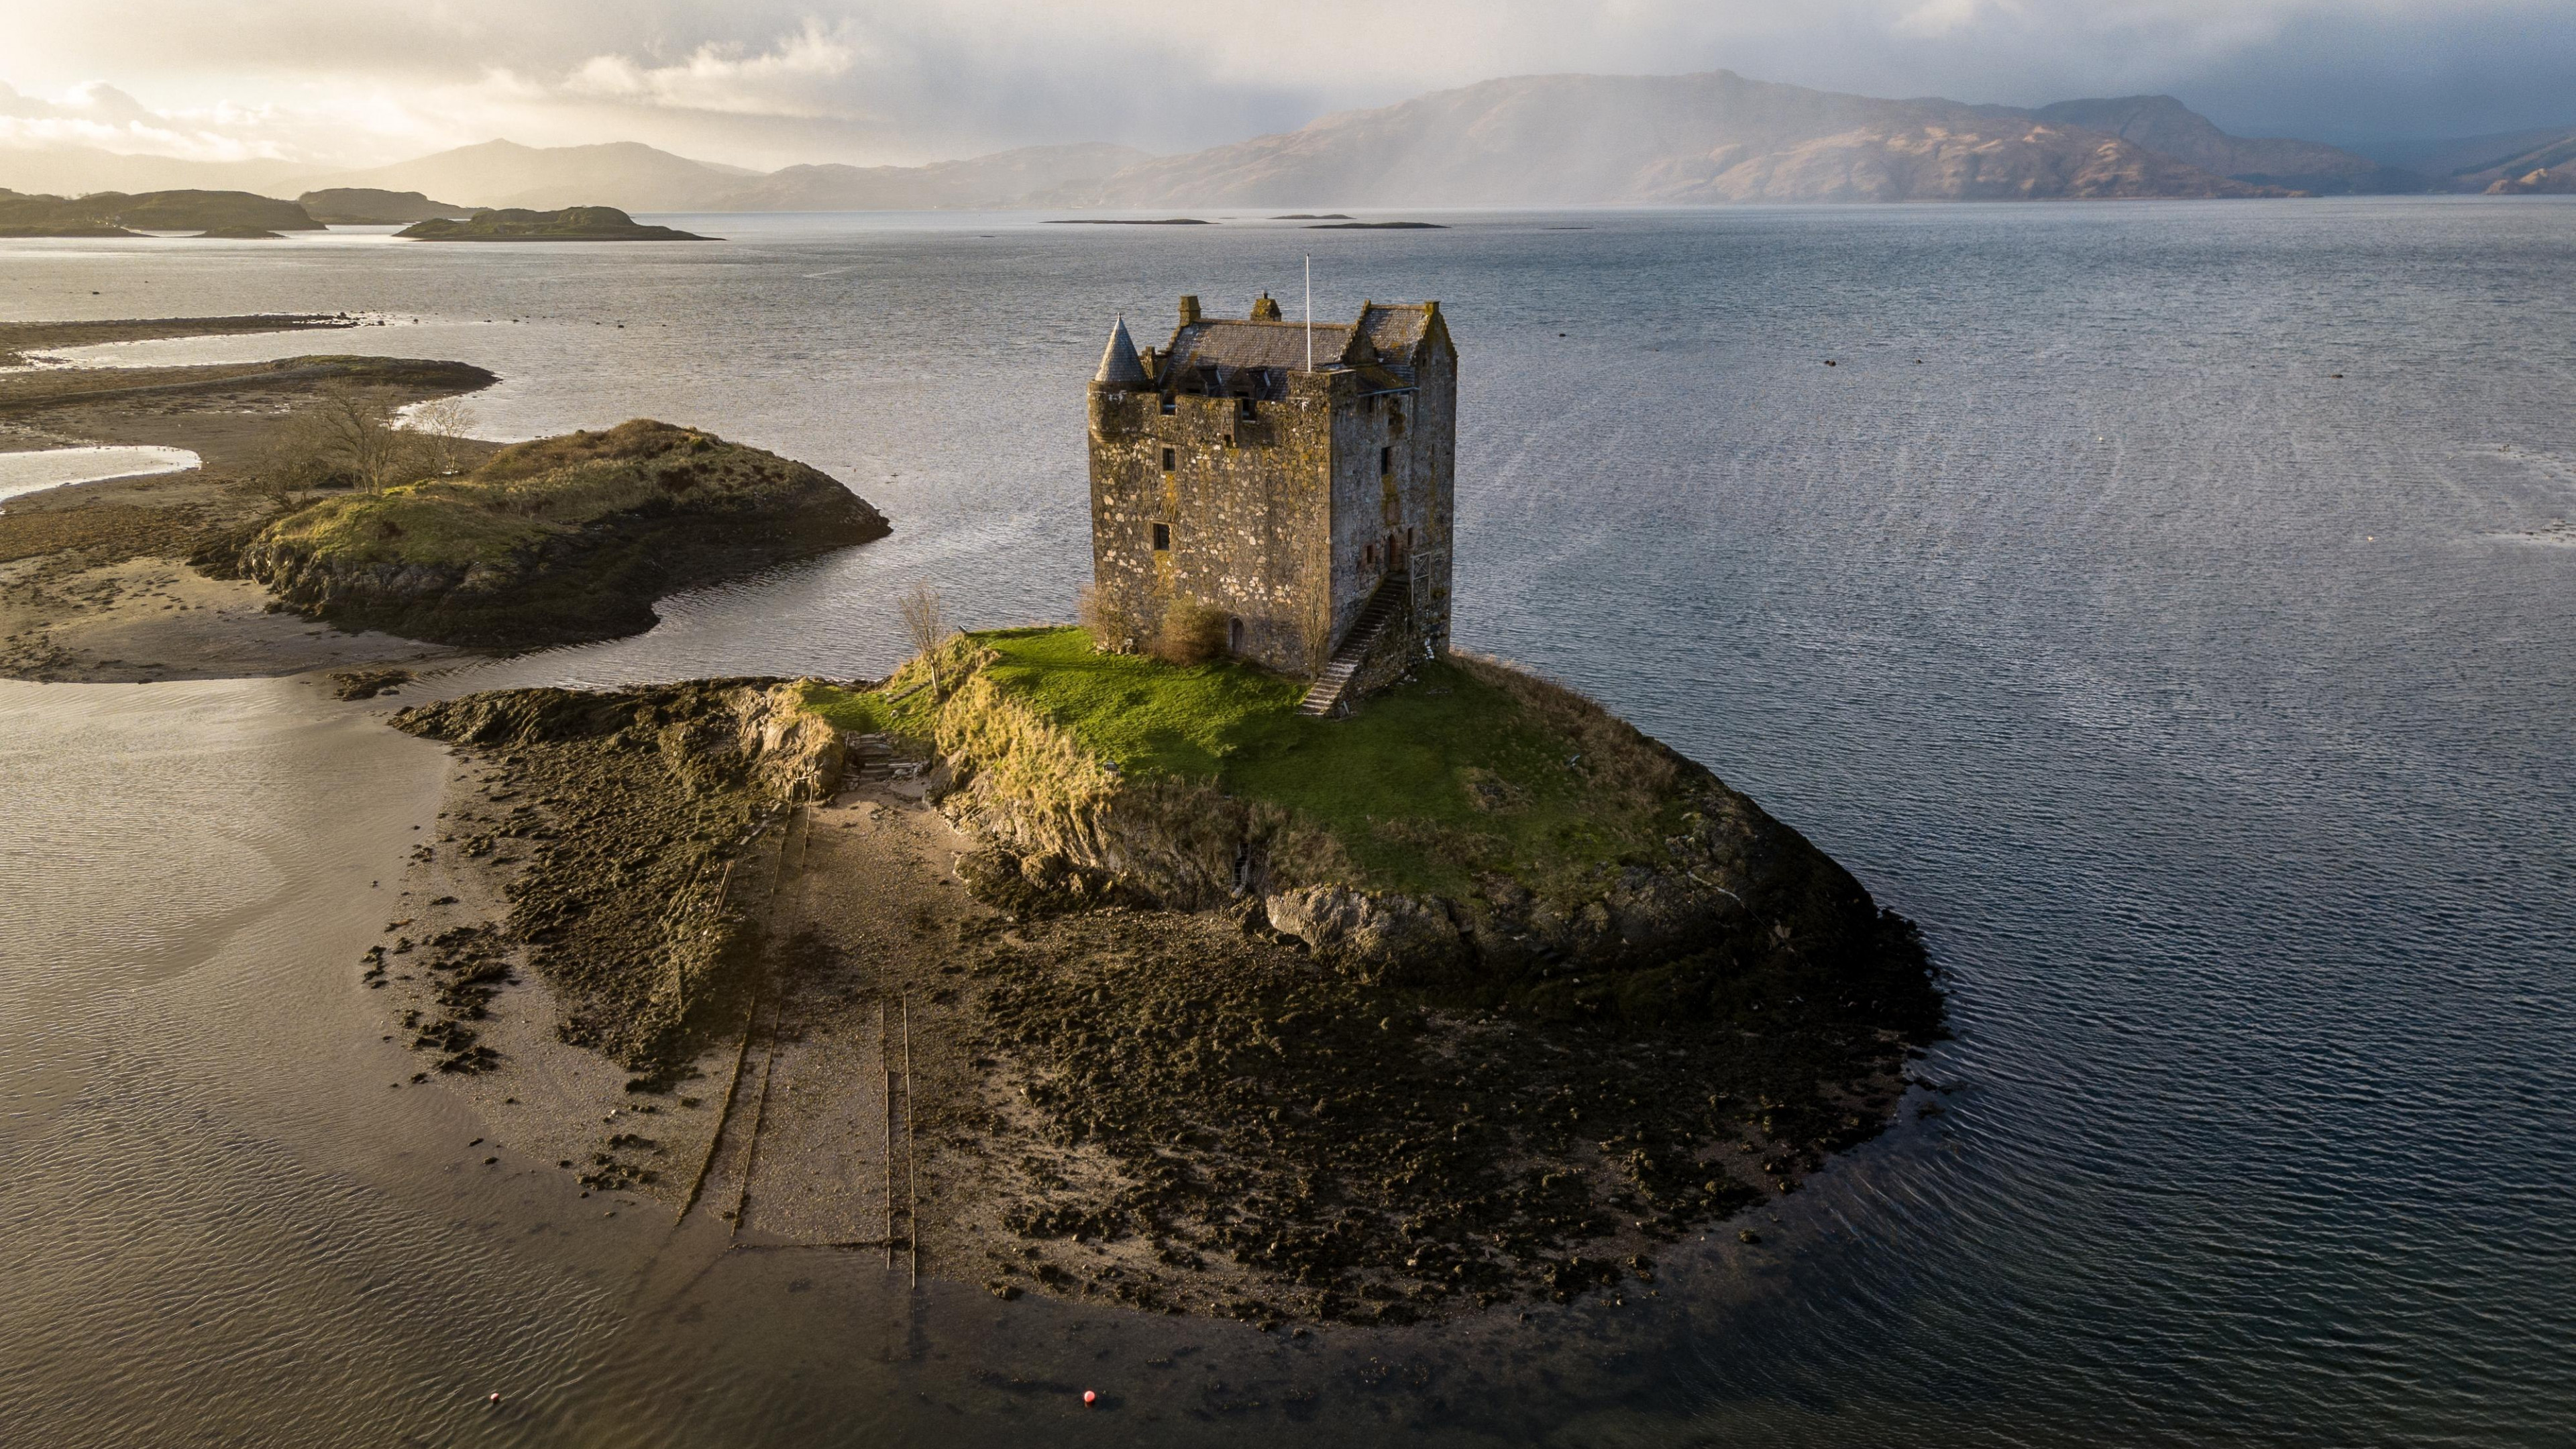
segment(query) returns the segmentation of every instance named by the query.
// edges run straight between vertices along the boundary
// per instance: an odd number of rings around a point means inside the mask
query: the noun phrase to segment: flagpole
[[[1305,258],[1305,312],[1306,370],[1312,372],[1314,359],[1313,352],[1311,254]]]

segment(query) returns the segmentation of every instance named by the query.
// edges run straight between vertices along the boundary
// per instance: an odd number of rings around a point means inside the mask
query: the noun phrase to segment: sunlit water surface
[[[1850,1156],[1784,1205],[1763,1249],[1676,1253],[1660,1299],[1506,1324],[1302,1340],[941,1289],[912,1300],[856,1259],[718,1254],[568,1196],[543,1165],[484,1172],[460,1144],[487,1128],[433,1090],[411,1090],[351,966],[439,780],[439,756],[287,682],[0,688],[0,1153],[0,1419],[39,1442],[787,1444],[1430,1440],[1559,1444],[2566,1443],[2576,1426],[2576,614],[2576,206],[2557,202],[2314,202],[1456,216],[1439,232],[1069,228],[1016,217],[677,219],[731,239],[710,247],[426,247],[347,235],[252,247],[60,241],[0,249],[0,315],[31,319],[350,309],[393,324],[343,338],[212,339],[88,350],[96,361],[216,360],[346,347],[480,362],[506,379],[476,402],[487,434],[518,437],[646,415],[707,426],[831,470],[896,519],[892,539],[668,603],[650,635],[467,669],[442,688],[772,672],[876,673],[897,657],[892,590],[928,576],[971,624],[1062,616],[1086,570],[1082,387],[1118,309],[1149,339],[1181,291],[1234,311],[1264,287],[1289,300],[1309,252],[1328,319],[1370,297],[1442,299],[1462,350],[1457,637],[1573,681],[1763,800],[1923,925],[1950,980],[1956,1036],[1926,1063],[1947,1107]]]

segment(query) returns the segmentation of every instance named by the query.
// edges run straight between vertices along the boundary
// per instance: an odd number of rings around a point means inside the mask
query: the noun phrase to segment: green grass
[[[1181,668],[1140,655],[1096,653],[1086,632],[1078,628],[1037,628],[978,633],[973,637],[1000,657],[988,669],[996,685],[1073,734],[1084,747],[1131,772],[1223,778],[1232,757],[1245,748],[1258,748],[1280,730],[1318,723],[1293,714],[1305,685],[1230,661]]]
[[[1334,836],[1369,883],[1402,890],[1460,891],[1482,872],[1499,871],[1533,883],[1564,872],[1645,856],[1671,827],[1673,809],[1656,789],[1638,787],[1636,777],[1662,778],[1632,762],[1601,758],[1605,731],[1644,748],[1636,736],[1570,695],[1512,690],[1465,666],[1426,662],[1410,681],[1372,697],[1351,717],[1327,720],[1297,714],[1305,683],[1232,662],[1178,668],[1144,656],[1098,653],[1078,627],[984,631],[970,637],[997,657],[986,667],[995,684],[1131,775],[1165,774],[1213,781],[1230,796],[1275,803]],[[926,690],[890,708],[881,694],[856,695],[812,685],[811,701],[841,727],[929,735]]]

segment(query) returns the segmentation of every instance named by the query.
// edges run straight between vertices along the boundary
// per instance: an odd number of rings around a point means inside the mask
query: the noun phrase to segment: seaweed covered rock
[[[510,648],[595,640],[640,632],[655,623],[655,598],[791,559],[882,537],[890,527],[877,510],[816,469],[692,429],[638,419],[601,433],[582,432],[510,446],[468,474],[319,501],[268,524],[237,545],[233,567],[266,584],[286,605],[313,617],[443,643]]]
[[[827,794],[838,786],[844,759],[840,733],[802,707],[794,690],[764,680],[717,680],[600,692],[545,688],[475,694],[400,711],[391,722],[409,733],[510,759],[516,785],[480,812],[454,820],[438,845],[473,858],[509,853],[524,867],[509,882],[512,932],[532,946],[531,964],[564,1004],[563,1037],[650,1073],[682,1060],[704,1025],[732,1021],[756,945],[727,896],[742,864],[758,865],[743,850],[781,803]]]

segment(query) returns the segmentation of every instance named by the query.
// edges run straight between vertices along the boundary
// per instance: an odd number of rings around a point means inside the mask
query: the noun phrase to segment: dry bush
[[[1151,621],[1123,591],[1094,584],[1082,587],[1077,599],[1077,620],[1090,636],[1096,649],[1103,652],[1132,653],[1144,646],[1152,634]]]
[[[932,671],[934,696],[945,692],[937,655],[940,646],[956,631],[945,613],[944,602],[937,588],[926,579],[920,579],[898,597],[897,606],[905,636],[917,654],[927,662]]]
[[[1175,665],[1201,665],[1223,656],[1227,653],[1229,617],[1224,611],[1193,600],[1175,597],[1167,604],[1149,650],[1157,658]]]

